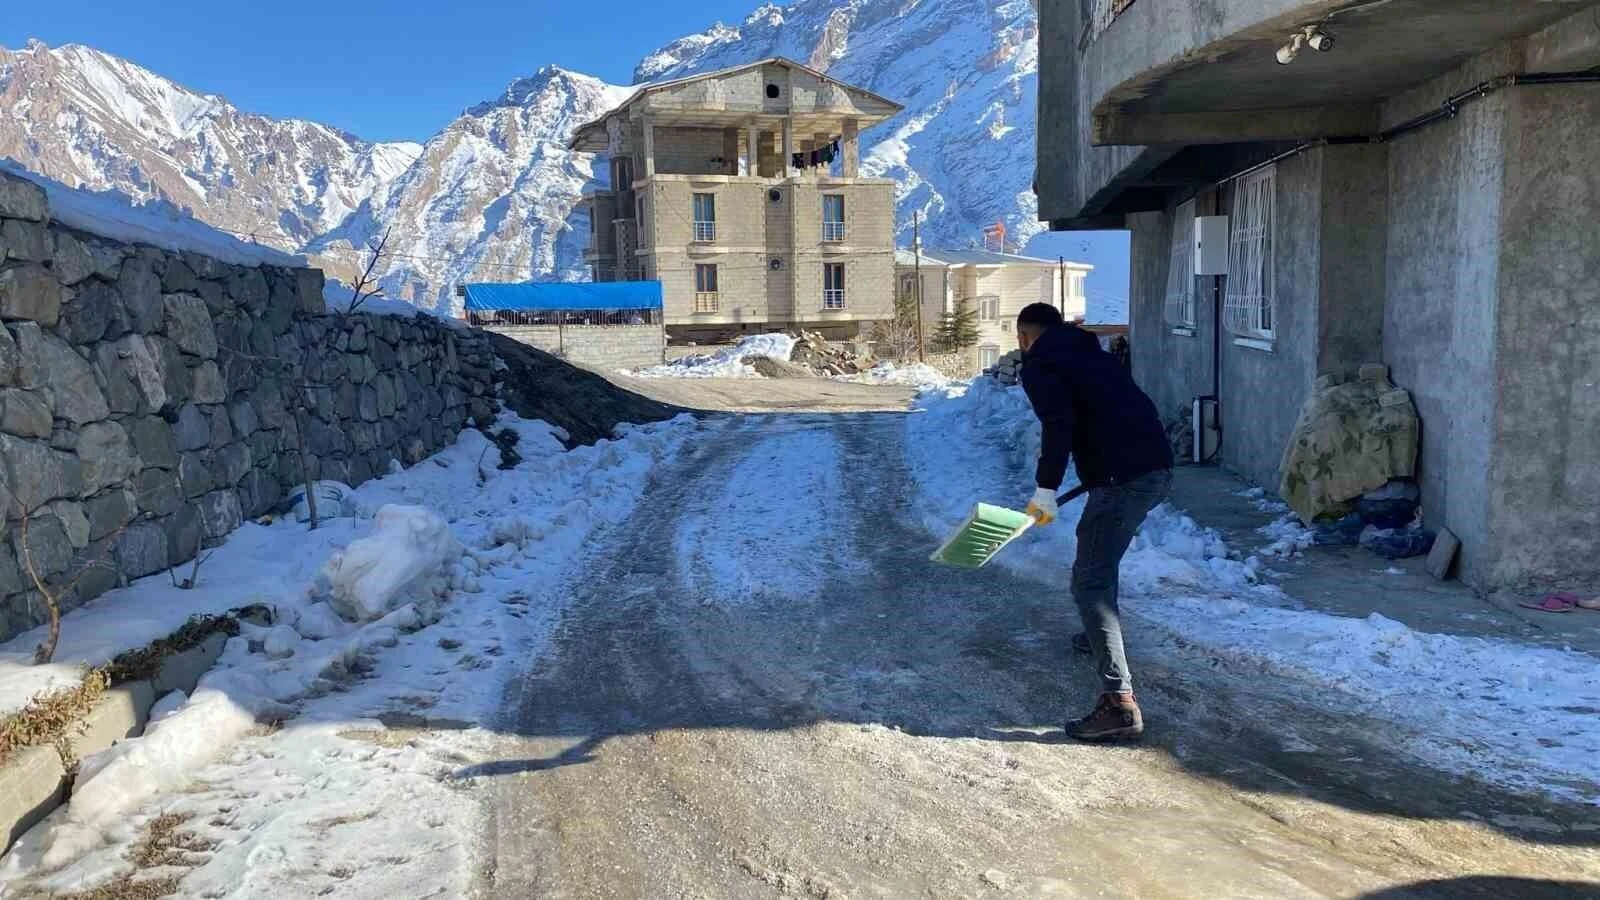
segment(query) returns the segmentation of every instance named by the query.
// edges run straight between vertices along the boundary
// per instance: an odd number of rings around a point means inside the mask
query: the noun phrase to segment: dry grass
[[[0,764],[13,754],[28,747],[53,744],[63,739],[74,724],[84,718],[110,686],[111,680],[104,668],[87,671],[80,684],[36,697],[23,709],[0,719]]]
[[[187,822],[189,817],[165,812],[147,826],[145,836],[133,848],[130,858],[138,868],[143,869],[171,866],[195,866],[204,861],[193,858],[190,854],[200,854],[208,852],[214,848],[214,843],[202,838],[190,831],[180,830],[180,826]]]
[[[150,869],[174,867],[196,867],[204,862],[194,855],[209,852],[214,844],[180,827],[189,820],[187,816],[167,813],[159,816],[147,826],[143,837],[130,850],[128,858],[136,867],[134,872],[122,874],[107,883],[85,891],[60,894],[35,890],[24,895],[24,900],[157,900],[177,894],[181,876],[168,876],[156,878],[138,878],[141,873]]]
[[[86,671],[80,684],[36,697],[23,709],[0,718],[0,765],[14,753],[28,747],[55,744],[59,747],[71,728],[84,718],[111,685],[154,678],[166,658],[199,645],[214,633],[237,634],[240,629],[235,618],[230,616],[195,616],[175,632],[144,647],[121,654],[105,667]],[[71,762],[63,752],[64,761]]]
[[[198,646],[213,634],[218,632],[233,636],[239,633],[238,622],[233,615],[215,616],[193,616],[180,628],[167,637],[159,639],[142,648],[125,652],[114,659],[108,667],[113,684],[154,678],[166,658]]]

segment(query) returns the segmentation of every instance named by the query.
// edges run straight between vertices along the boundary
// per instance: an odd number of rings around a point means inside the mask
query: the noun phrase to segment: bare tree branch
[[[375,282],[372,277],[374,271],[383,257],[390,234],[390,230],[386,229],[378,243],[374,246],[369,244],[369,249],[373,250],[373,255],[354,288],[351,302],[346,312],[351,313],[356,312],[363,302],[371,298],[376,292]]]
[[[214,551],[208,551],[196,553],[189,576],[181,581],[176,577],[177,565],[168,569],[169,576],[174,587],[184,590],[192,590],[197,584],[200,567],[210,558]]]
[[[22,562],[29,577],[45,602],[49,616],[47,638],[35,649],[35,664],[46,664],[52,660],[60,639],[62,613],[59,599],[68,594],[78,586],[91,570],[112,568],[103,559],[127,527],[126,523],[102,541],[102,545],[95,558],[84,563],[67,583],[55,588],[49,587],[38,571],[33,559],[30,532],[31,519],[35,510],[29,510],[18,501],[17,506],[21,513],[20,534],[22,549]]]

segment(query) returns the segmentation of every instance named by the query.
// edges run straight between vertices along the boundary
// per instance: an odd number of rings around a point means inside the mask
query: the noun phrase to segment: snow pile
[[[193,613],[219,613],[255,602],[272,610],[272,625],[244,624],[190,698],[163,698],[161,719],[143,735],[83,761],[73,800],[20,840],[0,868],[0,887],[28,877],[51,892],[79,891],[127,868],[124,854],[158,812],[189,816],[186,826],[217,847],[184,884],[228,884],[273,871],[299,879],[311,876],[263,863],[320,857],[327,842],[366,867],[329,882],[367,897],[404,883],[440,885],[434,895],[459,896],[470,882],[471,861],[457,836],[475,826],[472,803],[442,782],[479,732],[463,732],[460,746],[384,750],[338,736],[352,727],[382,732],[376,717],[397,712],[474,724],[491,721],[508,677],[549,636],[566,593],[560,587],[595,529],[629,516],[657,461],[674,457],[700,425],[686,415],[670,422],[617,428],[616,439],[565,450],[555,427],[506,416],[500,424],[517,432],[522,462],[510,472],[480,467],[479,460],[496,445],[473,429],[435,457],[355,489],[355,511],[376,517],[326,520],[315,532],[291,520],[239,528],[207,561],[193,590],[180,592],[163,573],[114,591],[66,616],[58,658],[63,667],[97,663],[174,631]],[[41,636],[35,630],[0,647],[0,686],[11,680]],[[387,836],[410,828],[429,837],[408,847],[409,859],[373,852]],[[350,811],[329,809],[354,802],[367,804],[363,815],[331,837],[324,822]],[[281,885],[264,880],[242,896],[282,896]],[[363,622],[345,621],[327,601],[337,595]],[[281,732],[260,726],[283,721]]]
[[[744,362],[747,357],[758,356],[784,362],[790,360],[797,338],[779,332],[745,337],[731,348],[725,348],[714,353],[692,355],[667,364],[640,369],[630,373],[642,377],[721,378],[752,378],[761,377],[752,366]]]
[[[30,171],[7,159],[0,159],[0,170],[32,182],[43,188],[47,196],[51,219],[72,228],[126,243],[151,245],[169,250],[196,252],[224,262],[245,266],[268,265],[304,268],[307,260],[258,244],[244,242],[194,218],[191,213],[160,199],[136,205],[129,196],[115,190],[95,191],[71,188],[57,181]]]
[[[1260,555],[1273,558],[1292,558],[1315,544],[1315,533],[1302,525],[1295,515],[1284,515],[1270,523],[1256,530],[1271,542],[1257,551]]]
[[[378,510],[372,534],[333,554],[319,577],[328,602],[341,617],[354,622],[371,622],[389,613],[407,602],[430,605],[448,590],[448,568],[462,555],[462,549],[441,517],[422,507],[391,505]]]
[[[882,361],[865,371],[855,375],[835,376],[835,380],[872,384],[887,384],[913,386],[920,391],[933,390],[948,387],[953,380],[925,363],[896,363],[889,361]]]
[[[1600,707],[1600,660],[1584,653],[1528,646],[1516,642],[1418,632],[1379,615],[1357,619],[1292,608],[1294,602],[1276,587],[1265,583],[1258,558],[1239,560],[1215,531],[1201,527],[1167,503],[1152,511],[1124,560],[1120,575],[1125,608],[1141,625],[1132,632],[1135,643],[1154,634],[1162,653],[1199,654],[1254,677],[1261,673],[1310,702],[1345,713],[1384,718],[1395,727],[1391,736],[1406,752],[1440,766],[1515,787],[1571,797],[1593,791],[1594,760],[1600,759],[1600,730],[1591,711]],[[1020,388],[1002,388],[979,378],[970,387],[925,393],[907,422],[908,450],[919,485],[927,526],[935,537],[947,534],[979,500],[1020,508],[1032,489],[1032,470],[1038,450],[1038,428]],[[1025,576],[1059,583],[1076,548],[1072,533],[1084,506],[1081,500],[1064,507],[1058,524],[1029,531],[995,560]],[[1280,553],[1308,545],[1309,533],[1287,518],[1263,529]]]

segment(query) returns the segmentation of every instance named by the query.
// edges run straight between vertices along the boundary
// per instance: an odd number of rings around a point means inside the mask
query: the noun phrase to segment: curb
[[[0,767],[0,828],[5,841],[0,853],[7,851],[16,840],[69,799],[78,761],[143,733],[153,704],[171,691],[193,692],[202,676],[217,662],[229,637],[217,631],[196,646],[166,658],[154,679],[128,682],[110,689],[100,698],[61,746],[34,746],[23,749]]]

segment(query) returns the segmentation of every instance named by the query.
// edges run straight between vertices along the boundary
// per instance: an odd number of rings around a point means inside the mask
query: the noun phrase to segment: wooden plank
[[[1446,580],[1449,576],[1460,547],[1459,539],[1447,529],[1441,529],[1430,552],[1426,562],[1426,568],[1430,575],[1440,580]]]

